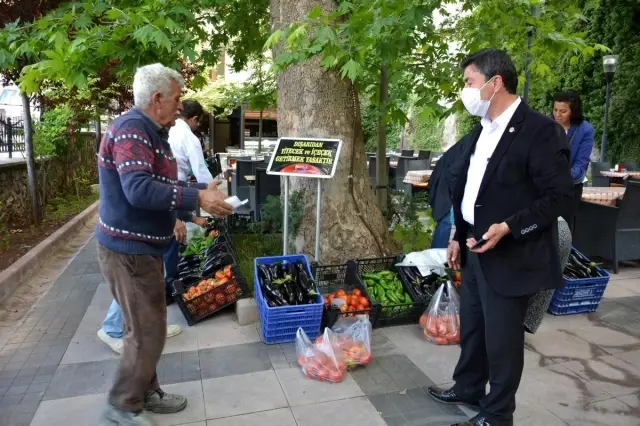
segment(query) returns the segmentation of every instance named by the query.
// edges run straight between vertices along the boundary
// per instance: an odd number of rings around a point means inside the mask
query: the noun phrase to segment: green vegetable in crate
[[[191,239],[191,240],[185,249],[181,254],[184,257],[197,254],[209,247],[217,236],[219,234],[215,231],[210,233],[208,237],[195,237]]]
[[[369,273],[362,274],[362,278],[372,299],[384,306],[388,306],[413,303],[410,296],[406,293],[398,277],[392,271],[383,271],[379,272]]]

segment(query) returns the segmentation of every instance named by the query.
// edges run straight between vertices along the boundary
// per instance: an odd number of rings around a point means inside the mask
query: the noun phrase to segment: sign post
[[[316,222],[315,247],[315,260],[319,262],[320,242],[320,226],[322,191],[322,179],[332,179],[335,173],[343,141],[336,139],[283,137],[279,139],[276,147],[271,157],[267,170],[267,174],[284,176],[284,208],[283,255],[287,255],[288,235],[289,191],[289,176],[312,178],[317,179]]]

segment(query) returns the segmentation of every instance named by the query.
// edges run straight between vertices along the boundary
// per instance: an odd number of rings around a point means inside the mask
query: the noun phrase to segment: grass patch
[[[242,273],[247,281],[250,295],[253,296],[254,280],[254,258],[259,257],[282,255],[282,234],[263,234],[241,233],[232,233],[231,237],[237,251],[239,266]]]

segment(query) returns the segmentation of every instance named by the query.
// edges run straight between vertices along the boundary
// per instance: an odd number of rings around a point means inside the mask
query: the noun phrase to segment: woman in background
[[[574,231],[575,214],[581,199],[584,183],[587,181],[586,176],[594,141],[594,127],[583,117],[581,97],[576,91],[565,91],[557,94],[554,98],[553,117],[564,129],[567,134],[570,147],[570,158],[571,172],[575,189],[574,196],[574,209],[569,215],[566,220],[572,232]]]

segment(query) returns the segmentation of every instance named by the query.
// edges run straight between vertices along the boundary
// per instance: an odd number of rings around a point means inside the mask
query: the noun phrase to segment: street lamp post
[[[606,162],[607,134],[607,129],[609,110],[611,93],[613,81],[618,63],[618,55],[606,55],[603,59],[603,65],[606,82],[606,87],[605,106],[603,126],[603,131],[601,143],[601,161]]]
[[[526,51],[525,74],[525,84],[524,86],[523,101],[528,102],[530,84],[530,67],[532,60],[531,50],[532,48],[533,38],[535,31],[535,27],[532,23],[527,30],[527,47]],[[537,18],[540,16],[540,6],[531,6],[530,13],[532,17]]]

